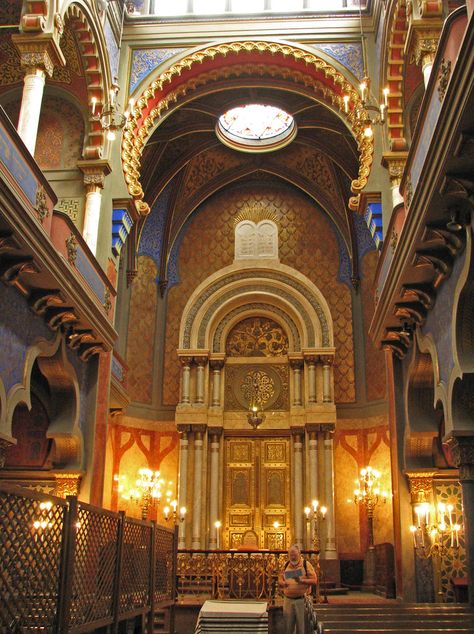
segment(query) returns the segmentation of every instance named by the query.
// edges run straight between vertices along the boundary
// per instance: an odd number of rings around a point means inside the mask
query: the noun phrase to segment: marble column
[[[308,379],[308,404],[314,404],[317,402],[316,379],[316,357],[309,357],[305,359],[307,365]]]
[[[302,400],[301,377],[301,372],[303,364],[303,359],[290,359],[290,365],[292,369],[293,373],[293,406],[296,407],[302,406]]]
[[[45,82],[46,74],[44,69],[36,67],[28,67],[26,71],[19,117],[17,130],[21,138],[32,155],[34,155],[36,143]]]
[[[193,500],[192,536],[192,549],[201,549],[201,515],[203,488],[202,488],[203,444],[203,431],[198,430],[194,432],[194,485],[192,494]]]
[[[333,360],[332,356],[324,355],[320,358],[323,365],[323,402],[328,403],[332,402],[331,377],[331,367]]]
[[[218,547],[217,540],[217,531],[215,523],[219,519],[219,492],[220,488],[219,467],[220,434],[221,430],[210,430],[210,471],[209,480],[210,484],[209,489],[210,500],[209,515],[209,528],[210,532],[209,549],[213,550]]]
[[[469,601],[470,605],[474,607],[474,587],[473,583],[474,577],[474,435],[470,435],[468,431],[464,432],[454,430],[448,440],[455,465],[459,470],[459,479],[462,489],[464,530],[466,549],[467,576],[470,581],[468,585]]]
[[[207,362],[207,357],[203,356],[194,356],[194,362],[196,365],[196,387],[195,404],[200,405],[204,404],[204,396],[205,374],[205,369]]]
[[[310,431],[308,434],[309,472],[309,491],[310,501],[318,498],[318,454],[317,456],[318,448],[318,431]]]
[[[303,547],[303,432],[294,433],[293,441],[294,473],[294,528],[295,532],[293,541],[301,547]]]
[[[337,557],[335,534],[335,519],[334,496],[334,471],[333,448],[333,430],[328,431],[324,431],[324,468],[325,490],[325,504],[327,508],[326,521],[326,534],[325,559],[336,559]]]
[[[78,166],[82,171],[84,176],[85,198],[84,220],[82,233],[83,237],[93,254],[97,255],[97,240],[98,242],[102,199],[102,193],[105,183],[105,177],[110,173],[111,169],[109,163],[105,160],[83,160],[78,162]]]
[[[224,363],[223,359],[210,359],[210,365],[212,372],[212,394],[211,403],[212,407],[221,407],[221,373]]]
[[[192,357],[185,356],[181,356],[180,361],[182,368],[181,393],[181,398],[180,403],[185,405],[190,403],[190,375],[191,369]]]
[[[188,463],[189,448],[188,431],[184,429],[180,434],[179,472],[179,487],[178,500],[179,504],[178,513],[182,507],[186,507],[187,503],[187,485]],[[183,549],[186,547],[186,517],[185,520],[180,523],[179,530],[178,548]]]

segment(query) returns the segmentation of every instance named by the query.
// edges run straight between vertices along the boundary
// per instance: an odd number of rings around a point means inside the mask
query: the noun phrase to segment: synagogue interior
[[[358,592],[386,603],[381,607],[415,604],[444,609],[456,631],[474,632],[474,427],[474,0],[2,0],[0,7],[0,567],[0,632],[192,632],[205,600],[262,600],[273,632],[278,633],[281,605],[276,578],[293,543],[317,568],[319,583],[313,598],[315,613]]]

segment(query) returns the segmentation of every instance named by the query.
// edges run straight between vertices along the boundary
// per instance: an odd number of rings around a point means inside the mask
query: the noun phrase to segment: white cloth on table
[[[229,600],[225,601],[211,600],[207,600],[203,605],[200,611],[196,625],[195,634],[242,634],[246,632],[253,634],[267,634],[268,630],[268,621],[267,602],[263,601],[247,601]]]

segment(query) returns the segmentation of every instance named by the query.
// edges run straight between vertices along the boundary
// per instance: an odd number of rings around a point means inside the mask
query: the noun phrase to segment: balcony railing
[[[278,575],[283,569],[288,556],[286,551],[278,550],[257,551],[253,550],[179,550],[177,561],[177,600],[184,602],[192,600],[201,601],[208,599],[258,599],[273,602],[282,596],[278,583]],[[303,557],[311,562],[320,577],[319,554],[315,551],[303,551]]]
[[[176,531],[147,522],[131,519],[120,513],[115,513],[80,502],[74,497],[62,499],[0,483],[0,632],[44,632],[77,634],[111,626],[111,631],[116,631],[119,623],[131,622],[152,623],[155,610],[170,606],[175,601]]]

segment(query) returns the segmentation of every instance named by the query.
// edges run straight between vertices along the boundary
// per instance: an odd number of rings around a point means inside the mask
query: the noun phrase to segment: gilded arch
[[[323,102],[338,113],[357,140],[360,157],[358,178],[352,181],[352,192],[357,195],[349,201],[352,209],[358,208],[358,195],[367,182],[373,158],[373,139],[364,136],[362,123],[354,114],[355,108],[361,106],[359,94],[350,81],[332,65],[314,53],[284,42],[261,41],[234,41],[216,44],[194,52],[177,61],[159,75],[140,96],[124,130],[122,146],[122,164],[129,192],[134,199],[137,209],[142,216],[149,213],[149,205],[143,201],[144,194],[140,181],[140,158],[150,133],[157,123],[175,107],[177,102],[200,86],[216,80],[223,71],[232,73],[237,76],[258,64],[266,63],[270,67],[277,68],[296,84],[300,82],[310,89],[315,99]],[[343,94],[349,95],[351,107],[347,115],[344,111]]]
[[[220,348],[228,330],[248,308],[249,304],[277,307],[283,313],[289,334],[296,328],[299,336],[292,336],[293,343],[308,348],[333,346],[333,327],[331,315],[326,300],[316,286],[302,274],[285,265],[275,263],[270,267],[264,263],[253,262],[248,264],[232,265],[219,271],[195,289],[183,312],[180,331],[180,349],[213,349],[217,344]]]

